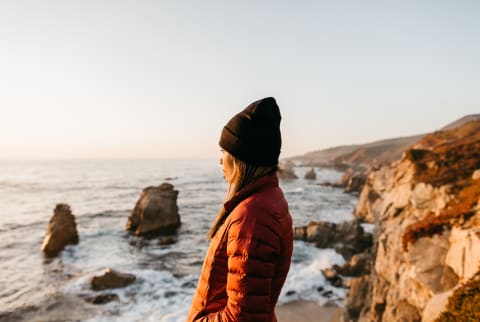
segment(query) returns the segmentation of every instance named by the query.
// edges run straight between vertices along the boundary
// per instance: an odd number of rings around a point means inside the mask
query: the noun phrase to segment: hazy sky
[[[0,158],[78,158],[217,157],[220,130],[228,119],[252,101],[265,96],[276,96],[282,112],[283,157],[336,145],[356,143],[433,131],[464,115],[480,112],[480,1],[173,1],[73,1],[1,0],[0,8]]]

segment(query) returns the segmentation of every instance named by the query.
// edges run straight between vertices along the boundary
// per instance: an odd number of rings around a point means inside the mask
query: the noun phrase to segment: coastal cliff
[[[476,120],[442,131],[438,131],[425,136],[404,153],[400,160],[370,172],[361,193],[355,213],[358,218],[375,224],[373,253],[374,259],[374,268],[370,274],[354,278],[346,302],[345,321],[464,321],[480,318],[480,309],[473,305],[468,309],[464,309],[479,291],[480,251],[480,121]],[[359,305],[358,298],[365,299]],[[466,318],[463,314],[473,314]]]

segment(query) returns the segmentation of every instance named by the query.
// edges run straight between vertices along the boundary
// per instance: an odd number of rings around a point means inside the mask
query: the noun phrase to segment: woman
[[[228,185],[226,201],[220,210],[208,234],[211,241],[204,262],[187,321],[224,321],[246,321],[250,322],[263,321],[276,321],[274,309],[289,269],[293,246],[292,221],[284,195],[279,187],[276,172],[281,145],[280,122],[281,118],[279,109],[274,98],[265,98],[251,104],[244,110],[232,118],[223,129],[219,143],[222,150],[220,162]]]

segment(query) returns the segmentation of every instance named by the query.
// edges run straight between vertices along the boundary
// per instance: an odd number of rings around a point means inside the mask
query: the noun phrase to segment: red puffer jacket
[[[289,213],[287,203],[281,190],[276,176],[266,176],[260,178],[243,188],[228,202],[224,205],[227,212],[231,212],[212,240],[206,255],[202,270],[187,320],[207,322],[246,321],[251,322],[264,321],[268,322],[276,321],[274,308],[289,270],[293,246],[293,238],[292,219]]]

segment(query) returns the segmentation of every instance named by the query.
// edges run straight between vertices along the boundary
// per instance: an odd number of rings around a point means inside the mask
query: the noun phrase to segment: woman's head
[[[231,118],[222,131],[219,143],[220,147],[238,159],[249,164],[259,166],[277,166],[281,147],[281,135],[280,128],[281,116],[279,108],[274,98],[269,97],[254,102],[242,111]]]

